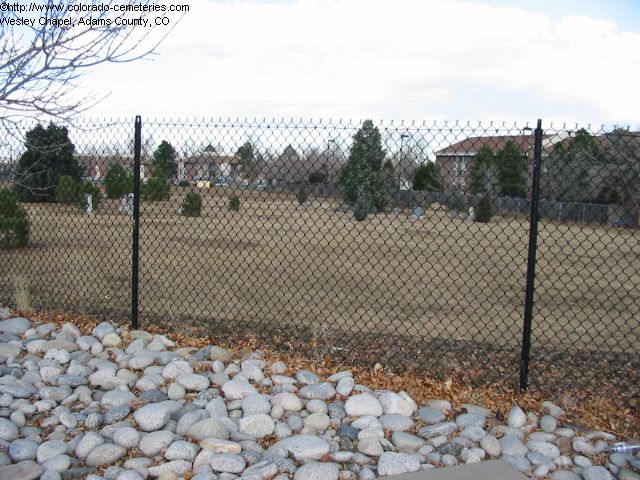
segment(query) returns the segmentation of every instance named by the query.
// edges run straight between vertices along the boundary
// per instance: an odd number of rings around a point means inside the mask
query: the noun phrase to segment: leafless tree
[[[156,54],[156,49],[180,20],[185,13],[161,12],[147,10],[156,3],[148,0],[133,0],[118,3],[119,7],[125,6],[126,11],[86,11],[87,8],[98,8],[96,2],[74,0],[50,2],[44,1],[33,2],[41,11],[29,11],[30,6],[22,2],[8,5],[9,9],[0,11],[0,122],[5,126],[15,123],[25,117],[44,117],[67,120],[99,102],[106,95],[93,93],[79,94],[79,79],[93,68],[105,63],[123,63],[151,57]],[[155,26],[156,17],[168,17],[169,25]],[[172,2],[167,2],[164,8],[169,9]],[[135,19],[141,19],[135,24],[130,22]]]

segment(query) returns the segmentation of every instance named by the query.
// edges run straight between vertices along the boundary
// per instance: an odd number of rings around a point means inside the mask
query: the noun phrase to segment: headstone
[[[120,202],[119,211],[123,212],[130,216],[133,216],[133,209],[134,197],[133,193],[129,193],[123,197],[122,198]]]
[[[91,194],[87,194],[86,197],[86,213],[88,214],[92,214],[93,212],[92,196]]]
[[[420,219],[424,214],[424,210],[422,207],[418,206],[414,208],[412,212],[412,217],[416,219]]]
[[[473,206],[472,206],[470,207],[469,208],[469,214],[468,212],[469,218],[470,220],[475,221],[475,210]]]

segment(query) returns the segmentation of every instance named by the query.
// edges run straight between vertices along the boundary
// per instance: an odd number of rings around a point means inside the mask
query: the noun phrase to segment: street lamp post
[[[402,185],[402,163],[404,159],[404,154],[403,150],[404,140],[411,137],[411,134],[404,132],[406,133],[401,134],[400,139],[400,156],[398,168],[398,192],[400,192]],[[410,199],[407,197],[407,208],[409,208]]]

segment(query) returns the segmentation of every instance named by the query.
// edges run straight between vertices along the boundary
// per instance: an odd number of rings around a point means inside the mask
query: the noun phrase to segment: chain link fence
[[[145,120],[137,143],[132,119],[109,121],[86,120],[69,127],[19,125],[6,133],[0,154],[0,184],[16,191],[29,219],[28,245],[0,250],[0,301],[19,308],[67,309],[125,321],[138,314],[141,325],[160,322],[177,328],[195,324],[217,335],[256,334],[283,348],[307,348],[343,361],[378,362],[398,368],[424,369],[439,377],[457,372],[473,383],[504,382],[513,386],[531,358],[529,383],[538,389],[556,385],[592,389],[610,385],[627,394],[637,392],[640,343],[640,234],[638,218],[640,191],[640,134],[620,129],[594,130],[551,126],[538,130],[527,124],[248,120]],[[139,146],[139,199],[134,194],[135,146]],[[4,222],[2,236],[11,237],[11,224]]]

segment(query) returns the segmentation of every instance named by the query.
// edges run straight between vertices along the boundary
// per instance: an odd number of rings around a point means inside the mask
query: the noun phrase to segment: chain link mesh
[[[460,371],[472,383],[503,382],[516,386],[522,337],[530,221],[534,133],[528,124],[384,122],[220,119],[178,120],[143,121],[141,171],[139,312],[142,326],[154,322],[205,326],[214,335],[256,334],[291,349],[312,342],[315,350],[345,361],[378,362],[399,368],[425,369],[437,377]],[[555,384],[596,389],[605,383],[626,392],[638,390],[640,252],[638,222],[640,179],[640,135],[626,130],[593,130],[562,126],[545,128],[542,146],[541,194],[531,358],[531,384],[537,388]],[[80,181],[95,185],[106,198],[88,214],[85,198],[73,203],[25,202],[31,229],[28,247],[0,251],[2,302],[16,306],[71,310],[123,320],[129,317],[131,297],[132,229],[130,186],[109,198],[108,172],[119,164],[129,176],[133,170],[133,119],[112,121],[85,120],[67,128],[82,172]],[[34,125],[21,125],[4,136],[0,180],[8,188],[26,181],[19,161],[29,149],[24,136]]]

